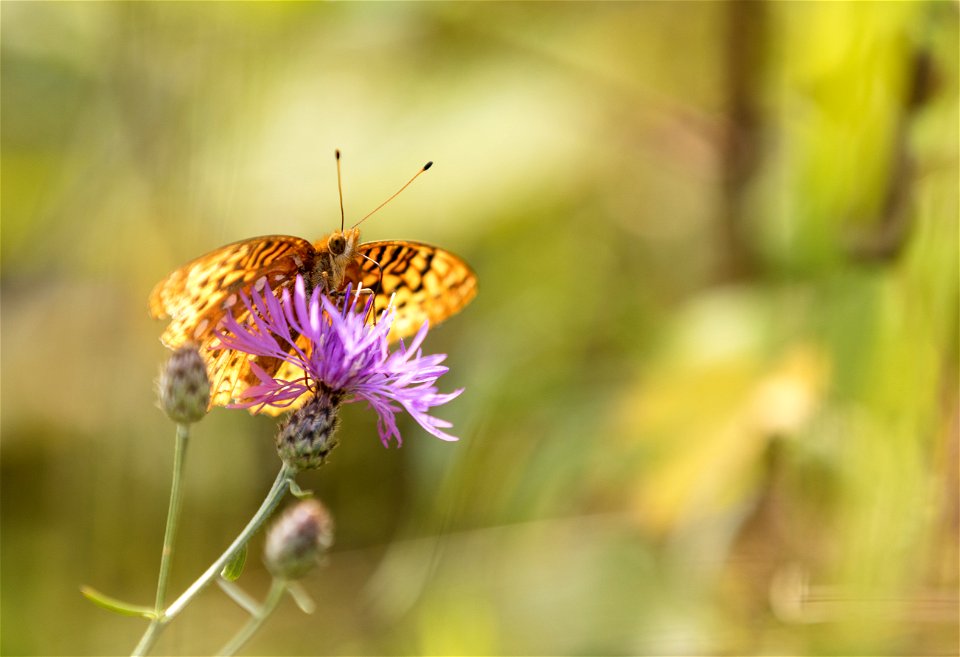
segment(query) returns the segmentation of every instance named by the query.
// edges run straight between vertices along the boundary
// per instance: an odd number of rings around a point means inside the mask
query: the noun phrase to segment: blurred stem
[[[308,593],[298,581],[289,581],[287,589],[297,605],[304,613],[309,614],[314,613],[316,606],[314,602]]]
[[[256,615],[260,609],[259,604],[234,582],[219,578],[217,583],[225,593],[237,604],[251,615]]]
[[[263,604],[246,624],[217,654],[222,655],[234,655],[250,639],[276,608],[287,589],[287,581],[279,578],[274,578],[271,587]]]
[[[752,275],[756,267],[755,256],[747,239],[748,229],[746,211],[749,184],[758,167],[761,155],[759,139],[762,115],[758,103],[763,77],[762,67],[767,49],[766,37],[768,8],[761,3],[734,2],[724,5],[727,9],[726,65],[727,81],[727,122],[721,164],[723,173],[721,215],[722,242],[724,249],[720,275],[724,281],[740,281]]]
[[[295,476],[295,471],[284,465],[260,507],[253,517],[233,542],[211,566],[179,597],[164,610],[160,611],[157,618],[152,621],[132,654],[137,655],[145,655],[155,643],[164,627],[204,588],[219,575],[223,568],[233,557],[236,552],[242,548],[269,517],[283,498]]]

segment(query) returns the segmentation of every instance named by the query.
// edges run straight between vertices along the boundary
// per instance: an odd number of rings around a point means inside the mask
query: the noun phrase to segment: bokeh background
[[[251,654],[958,654],[958,3],[318,4],[2,3],[2,653],[7,654],[124,654],[132,648],[146,623],[97,609],[78,594],[83,584],[136,603],[152,602],[168,495],[174,428],[155,406],[154,379],[166,355],[145,304],[151,286],[177,265],[229,241],[272,232],[316,238],[339,226],[333,149],[342,148],[346,215],[357,220],[431,159],[435,168],[364,226],[365,239],[407,238],[435,243],[463,255],[479,273],[480,295],[468,309],[432,332],[426,349],[450,354],[445,387],[468,390],[438,414],[453,421],[461,442],[444,444],[406,421],[402,449],[381,447],[371,412],[357,404],[345,410],[341,444],[328,466],[299,478],[331,507],[338,541],[325,566],[305,583],[320,608],[307,617],[288,599],[246,650]],[[184,516],[170,591],[179,592],[218,555],[254,511],[277,471],[273,420],[219,408],[194,428],[188,456]],[[203,654],[216,650],[247,618],[215,587],[204,593],[162,636],[159,654]],[[268,587],[257,538],[242,585],[259,597]]]

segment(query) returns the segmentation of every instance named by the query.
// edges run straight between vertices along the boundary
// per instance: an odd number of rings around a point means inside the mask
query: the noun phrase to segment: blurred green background
[[[363,227],[365,239],[407,238],[435,243],[463,255],[477,270],[481,292],[471,307],[431,333],[426,349],[450,354],[445,388],[468,391],[437,414],[453,421],[460,443],[442,443],[405,421],[402,449],[382,449],[370,410],[349,406],[332,463],[299,479],[323,499],[337,519],[337,543],[326,565],[306,582],[320,609],[306,617],[288,599],[246,650],[252,654],[958,654],[958,3],[328,4],[2,3],[2,644],[3,654],[120,654],[130,651],[146,624],[97,609],[78,594],[82,583],[142,605],[153,599],[168,493],[174,429],[155,405],[154,379],[166,355],[145,305],[151,285],[186,260],[233,240],[274,232],[316,238],[339,226],[333,149],[342,148],[346,215],[356,221],[430,159],[436,167]],[[219,408],[194,428],[187,465],[185,509],[170,591],[181,591],[223,549],[251,515],[277,472],[273,420]],[[164,633],[158,653],[201,654],[216,650],[245,620],[245,614],[212,588]],[[261,597],[269,582],[257,557],[240,582]]]

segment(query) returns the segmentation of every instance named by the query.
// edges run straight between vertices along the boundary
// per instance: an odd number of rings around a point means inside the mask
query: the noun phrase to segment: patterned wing
[[[192,339],[202,345],[209,341],[217,324],[229,308],[236,304],[241,291],[259,290],[268,283],[273,289],[293,278],[303,265],[308,267],[317,254],[309,241],[297,237],[276,235],[248,239],[233,243],[211,252],[176,270],[155,286],[149,297],[150,314],[156,318],[170,317],[171,321],[161,338],[166,347],[175,348]]]
[[[458,256],[428,244],[402,240],[368,242],[359,246],[360,255],[347,271],[344,283],[359,283],[376,291],[375,306],[377,313],[386,308],[393,294],[396,316],[390,335],[391,340],[408,337],[416,333],[425,320],[435,325],[461,310],[477,294],[477,278],[471,268]]]
[[[238,400],[241,394],[246,388],[259,382],[249,365],[250,360],[254,358],[259,366],[273,377],[289,380],[298,380],[304,376],[303,370],[281,360],[253,357],[246,353],[233,350],[212,349],[218,345],[217,337],[211,336],[201,346],[201,353],[207,355],[211,377],[211,407],[217,405],[224,406]],[[297,408],[305,402],[309,395],[304,395],[288,407],[278,408],[267,406],[261,409],[254,407],[250,409],[251,414],[261,412],[275,416]],[[249,320],[249,312],[244,307],[241,312],[235,312],[235,318],[242,324]],[[309,350],[308,340],[302,336],[298,336],[296,343],[303,350]]]

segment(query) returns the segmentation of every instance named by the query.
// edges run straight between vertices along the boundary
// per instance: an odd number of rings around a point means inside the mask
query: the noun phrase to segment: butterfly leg
[[[375,292],[370,288],[365,288],[361,287],[352,293],[358,301],[361,296],[364,297],[363,305],[367,307],[367,297],[375,297]],[[365,319],[372,322],[375,326],[377,320],[374,303],[370,303],[366,310],[368,316]],[[342,291],[331,294],[331,298],[335,298],[339,301],[344,299],[346,297],[346,293]]]
[[[361,253],[360,256],[365,259],[373,263],[377,267],[378,271],[378,279],[376,284],[372,288],[374,294],[378,294],[382,291],[383,269],[379,262]]]
[[[326,296],[338,307],[343,309],[343,305],[347,300],[347,290],[330,291]],[[374,291],[369,288],[359,287],[350,293],[359,301],[360,296],[364,297],[363,306],[367,305],[367,297],[375,296]],[[369,321],[371,317],[374,325],[376,324],[376,317],[374,304],[371,302],[366,312],[370,315],[365,319]]]
[[[377,260],[369,257],[360,252],[360,256],[372,263],[377,267],[378,273],[378,278],[376,284],[371,288],[367,288],[363,291],[375,296],[382,290],[383,272],[383,268]],[[376,325],[377,319],[374,304],[370,304],[370,310],[373,324]]]
[[[371,323],[375,326],[377,322],[377,317],[374,303],[369,303],[367,310],[368,315],[364,320],[373,322]],[[362,288],[356,293],[365,297],[375,296],[374,290],[370,288]],[[364,305],[368,304],[365,300]]]

